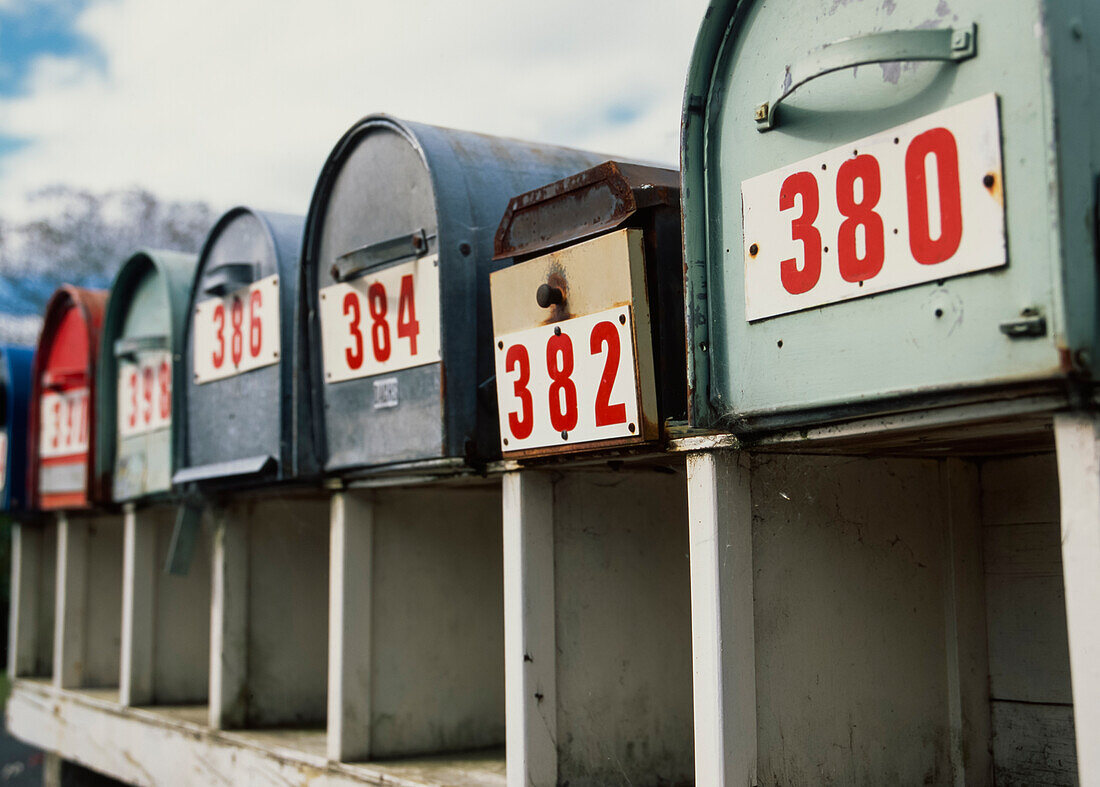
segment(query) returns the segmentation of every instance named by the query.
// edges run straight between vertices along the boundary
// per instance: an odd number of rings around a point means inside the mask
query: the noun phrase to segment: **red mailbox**
[[[84,289],[65,285],[58,289],[47,304],[43,326],[33,364],[33,384],[29,418],[30,466],[28,495],[32,508],[45,510],[90,508],[101,497],[100,493],[105,487],[103,480],[94,479],[95,408],[95,374],[101,330],[108,292]]]

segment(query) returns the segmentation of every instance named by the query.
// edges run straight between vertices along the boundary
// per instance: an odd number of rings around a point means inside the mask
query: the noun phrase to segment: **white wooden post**
[[[78,688],[82,685],[86,658],[89,543],[88,523],[81,519],[73,520],[64,513],[58,513],[57,579],[55,623],[53,682],[59,688]]]
[[[247,522],[228,520],[225,509],[219,509],[214,516],[214,541],[213,546],[210,651],[209,724],[216,729],[244,726],[246,717],[247,663],[247,629],[249,569]]]
[[[1055,415],[1054,423],[1061,502],[1061,536],[1066,607],[1079,778],[1082,785],[1100,785],[1100,449],[1100,417],[1082,414]]]
[[[154,698],[153,684],[157,561],[157,534],[154,521],[145,521],[136,510],[133,503],[124,505],[122,616],[120,667],[120,703],[125,706],[150,704]]]
[[[374,503],[363,493],[340,491],[333,494],[331,505],[329,644],[327,739],[328,758],[335,761],[365,761],[371,757],[371,691],[372,657],[371,628]]]
[[[554,606],[554,520],[552,479],[548,474],[530,471],[505,473],[503,483],[504,618],[505,624],[505,686],[507,782],[510,787],[557,787],[557,739],[556,660]]]
[[[751,493],[748,454],[717,451],[689,455],[687,459],[695,724],[695,784],[717,787],[745,787],[756,784],[757,738]]]
[[[38,624],[37,617],[41,552],[44,540],[40,528],[27,528],[18,523],[13,523],[11,531],[12,544],[11,593],[10,601],[8,673],[10,679],[34,673],[38,644],[37,640]]]

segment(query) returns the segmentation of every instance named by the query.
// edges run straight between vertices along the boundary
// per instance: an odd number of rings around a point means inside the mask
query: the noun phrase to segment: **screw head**
[[[567,440],[568,438],[568,431],[566,430],[562,430],[560,434],[563,440]]]

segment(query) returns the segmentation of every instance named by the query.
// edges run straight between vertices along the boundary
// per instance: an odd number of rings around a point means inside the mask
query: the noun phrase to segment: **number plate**
[[[331,285],[320,290],[320,316],[324,370],[326,382],[337,382],[391,372],[440,361],[440,333],[438,255],[429,255],[418,259],[385,268],[348,282]]]
[[[999,118],[996,95],[990,94],[742,182],[746,319],[750,321],[1005,265],[1006,260]]]
[[[636,437],[641,434],[631,313],[628,307],[617,308],[496,337],[496,373],[502,449],[507,452],[596,441]]]
[[[279,275],[271,275],[224,297],[207,299],[197,304],[195,308],[193,332],[194,379],[200,384],[222,379],[277,363],[280,349]]]
[[[39,454],[42,459],[80,454],[87,452],[89,435],[89,392],[87,388],[80,388],[61,392],[48,392],[43,394],[40,403],[40,431]]]
[[[120,360],[118,367],[118,432],[121,437],[128,437],[169,427],[171,422],[172,368],[171,355],[169,351],[141,352],[136,362]]]

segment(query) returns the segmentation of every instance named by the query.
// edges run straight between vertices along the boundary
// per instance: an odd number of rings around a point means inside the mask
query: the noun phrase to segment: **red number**
[[[354,350],[350,348],[345,349],[346,360],[349,368],[353,370],[361,368],[364,358],[363,336],[360,327],[361,311],[358,297],[355,292],[349,291],[345,296],[343,303],[343,314],[351,317],[349,329],[355,344]]]
[[[530,364],[528,352],[525,346],[517,344],[509,347],[506,357],[506,370],[510,373],[518,367],[520,376],[513,383],[514,396],[520,400],[520,412],[509,412],[508,417],[509,429],[516,439],[525,439],[531,435],[533,428],[533,398],[527,387],[530,377]]]
[[[419,331],[419,323],[416,318],[413,275],[405,274],[401,280],[398,313],[397,334],[398,338],[408,338],[410,343],[410,355],[417,355],[417,338]]]
[[[802,241],[804,261],[800,269],[795,258],[785,260],[780,263],[781,280],[784,287],[790,294],[800,294],[811,290],[819,280],[821,271],[822,245],[820,233],[813,225],[819,210],[819,197],[817,181],[810,172],[798,172],[787,177],[781,187],[779,202],[780,212],[793,209],[795,194],[801,195],[801,216],[792,220],[791,230],[792,240]]]
[[[243,335],[242,328],[244,316],[243,304],[239,296],[234,295],[231,307],[231,317],[233,332],[231,338],[231,354],[234,366],[239,366],[241,360],[243,355]]]
[[[168,361],[164,360],[160,365],[158,373],[159,389],[159,413],[161,420],[166,421],[170,418],[171,412],[171,368]]]
[[[217,331],[216,336],[218,343],[218,348],[212,353],[212,362],[215,369],[219,369],[224,362],[225,358],[224,328],[225,324],[225,311],[223,303],[220,303],[214,308],[213,319],[217,324]]]
[[[375,358],[379,362],[384,362],[389,359],[391,352],[389,326],[385,319],[388,308],[388,303],[384,285],[379,282],[375,282],[368,288],[368,302],[371,317],[373,321],[371,329],[372,346]]]
[[[836,184],[837,205],[841,214],[846,217],[839,227],[837,246],[839,270],[843,280],[853,283],[868,280],[880,272],[885,258],[884,229],[882,218],[874,210],[881,196],[881,176],[877,159],[869,155],[860,155],[844,162],[839,168]],[[861,258],[857,251],[857,229],[860,225],[864,228],[864,250]],[[862,183],[862,195],[859,202],[855,202],[855,183],[857,179]]]
[[[249,346],[251,357],[255,358],[259,356],[262,346],[262,329],[261,316],[258,311],[262,306],[262,293],[258,290],[253,290],[250,295],[249,320],[249,338],[250,344]]]
[[[54,400],[53,413],[54,427],[51,442],[51,447],[55,449],[60,448],[60,434],[62,418],[61,415],[62,399],[59,397]]]
[[[145,405],[142,419],[146,425],[152,421],[153,413],[154,369],[150,366],[143,366],[142,369],[142,397]]]
[[[64,400],[66,407],[65,424],[66,430],[64,442],[65,447],[72,447],[74,439],[74,426],[73,422],[74,410],[74,406],[72,400],[67,397]]]
[[[137,371],[133,371],[130,375],[129,379],[131,392],[131,400],[129,420],[129,426],[135,429],[137,425],[138,409],[138,385],[139,379]]]
[[[568,431],[574,429],[577,423],[578,416],[576,387],[571,378],[574,366],[573,347],[570,337],[566,333],[553,334],[547,342],[546,355],[547,368],[552,382],[549,388],[550,420],[555,431]]]
[[[614,324],[608,321],[601,321],[593,327],[590,338],[590,350],[592,355],[598,355],[604,346],[608,349],[595,403],[595,422],[597,427],[622,423],[626,422],[626,408],[625,403],[609,404],[620,360],[621,351],[619,334]]]
[[[81,445],[86,446],[88,441],[89,427],[88,410],[89,412],[89,396],[85,393],[80,398],[79,427],[79,437]]]
[[[961,193],[956,140],[950,131],[942,127],[929,130],[915,137],[906,151],[905,163],[910,247],[914,259],[921,264],[935,264],[945,261],[954,255],[961,243],[962,227]],[[940,223],[940,236],[934,240],[930,237],[928,187],[926,175],[926,159],[930,154],[935,156],[939,199]]]

